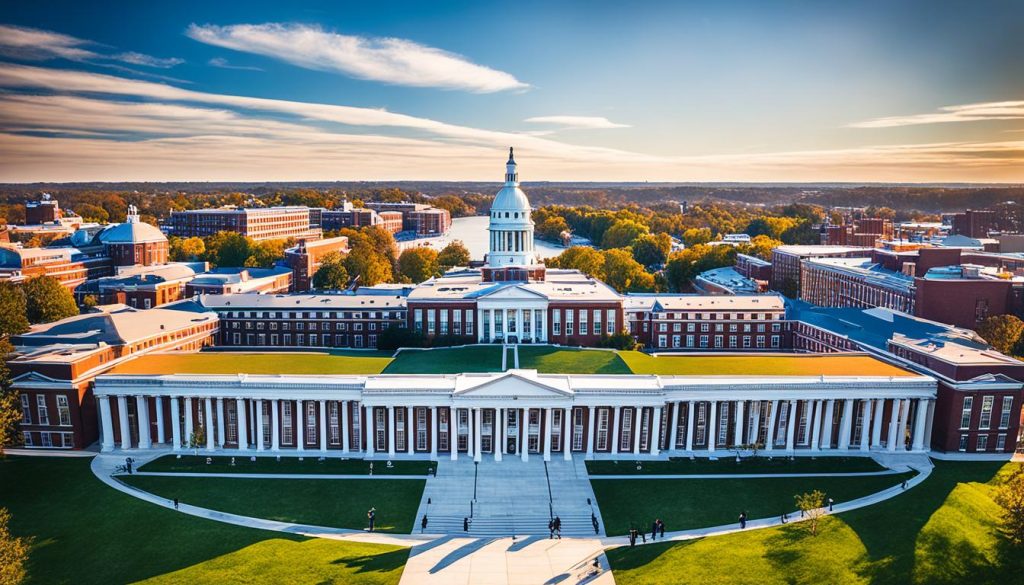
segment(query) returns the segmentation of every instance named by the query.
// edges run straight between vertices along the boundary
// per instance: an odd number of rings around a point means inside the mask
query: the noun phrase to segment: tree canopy
[[[1008,355],[1014,355],[1019,353],[1021,338],[1024,333],[1024,321],[1011,314],[989,316],[978,325],[976,332],[998,351]]]
[[[27,304],[25,292],[21,286],[4,280],[0,285],[0,338],[15,334],[23,333],[29,329],[29,321],[27,315]]]
[[[439,252],[437,260],[441,270],[445,270],[459,266],[468,266],[471,259],[469,251],[461,241],[457,240],[449,244]]]
[[[439,274],[440,270],[438,259],[438,252],[428,247],[424,246],[406,249],[402,252],[398,260],[398,266],[399,274],[410,282],[419,283]]]
[[[25,294],[27,315],[29,322],[36,324],[56,321],[79,314],[78,308],[71,292],[53,277],[42,276],[27,280],[23,285]]]
[[[313,288],[320,290],[341,290],[346,288],[349,280],[349,274],[344,264],[345,260],[344,256],[338,252],[330,252],[324,256],[320,263],[319,267],[315,273],[312,282]]]

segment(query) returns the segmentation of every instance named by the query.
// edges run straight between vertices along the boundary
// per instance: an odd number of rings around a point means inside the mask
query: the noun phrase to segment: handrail
[[[553,498],[547,462],[545,460],[544,465],[545,474],[549,496],[549,519],[554,519],[553,506]]]

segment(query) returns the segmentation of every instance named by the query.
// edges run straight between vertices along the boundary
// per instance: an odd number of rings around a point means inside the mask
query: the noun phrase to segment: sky
[[[7,2],[0,14],[0,182],[140,181],[502,180],[506,148],[514,145],[524,181],[1024,182],[1024,1],[857,1],[559,2],[553,1],[447,2],[189,2]]]

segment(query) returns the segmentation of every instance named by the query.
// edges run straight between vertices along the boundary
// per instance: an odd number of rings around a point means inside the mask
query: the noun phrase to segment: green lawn
[[[361,529],[367,526],[366,512],[372,507],[377,509],[377,530],[384,532],[411,533],[426,480],[374,480],[269,479],[138,476],[122,476],[125,483],[168,499],[178,498],[181,502],[230,513],[279,521],[342,528]]]
[[[408,350],[400,352],[383,372],[387,374],[456,374],[466,372],[501,372],[501,345],[479,345],[462,348],[446,348],[423,350]]]
[[[575,374],[628,374],[632,373],[616,352],[610,351],[571,349],[556,348],[548,346],[537,346],[521,345],[519,348],[520,368],[527,369],[535,369],[542,373]]]
[[[210,465],[206,463],[207,456],[182,455],[179,459],[176,455],[165,455],[138,467],[138,471],[155,472],[244,473],[317,474],[369,475],[371,462],[358,459],[336,459],[330,458],[320,461],[317,455],[306,456],[300,461],[298,457],[258,457],[254,463],[247,457],[237,457],[231,466],[231,456],[212,456]],[[392,467],[388,469],[386,461],[373,461],[373,475],[421,475],[426,476],[431,468],[436,467],[436,463],[428,461],[392,461]]]
[[[308,374],[365,375],[381,373],[391,361],[389,353],[373,352],[339,351],[326,352],[275,352],[261,353],[216,351],[212,352],[153,354],[139,357],[114,368],[111,373],[118,374],[231,374],[244,373],[256,375],[263,374],[276,374],[295,375]]]
[[[1007,549],[997,532],[996,523],[999,511],[991,499],[997,474],[1004,464],[989,462],[935,462],[936,468],[925,482],[894,498],[875,505],[824,519],[819,536],[811,537],[799,524],[690,541],[610,550],[608,555],[619,585],[658,585],[698,583],[733,584],[757,583],[766,585],[836,583],[884,585],[951,585],[1019,582],[1024,566],[1024,556]],[[1007,472],[1014,464],[1006,464],[1002,471]]]
[[[168,583],[351,583],[363,585],[397,584],[409,553],[407,548],[305,538],[208,521],[155,506],[116,491],[99,482],[89,469],[89,458],[9,457],[0,460],[0,504],[12,513],[11,529],[16,535],[35,537],[28,564],[28,584],[72,583],[77,585],[123,583],[152,580]]]
[[[618,353],[633,373],[667,375],[724,375],[769,376],[823,375],[830,376],[913,376],[918,375],[867,355],[809,355],[795,354],[741,355],[665,355],[658,357],[635,351],[623,351]]]
[[[795,509],[794,495],[818,489],[840,502],[858,498],[899,484],[914,473],[896,475],[852,477],[767,478],[745,479],[649,479],[595,480],[591,482],[604,521],[607,535],[625,535],[631,526],[647,530],[654,519],[661,518],[669,531],[716,526],[735,522],[742,511],[746,511],[750,519],[778,516]]]
[[[763,455],[752,459],[744,458],[738,464],[734,457],[723,457],[714,462],[706,458],[673,458],[667,461],[644,461],[638,463],[634,460],[603,460],[585,461],[589,475],[617,475],[694,474],[775,473],[840,473],[885,471],[884,467],[868,457],[797,457],[792,460],[785,457],[769,459]]]

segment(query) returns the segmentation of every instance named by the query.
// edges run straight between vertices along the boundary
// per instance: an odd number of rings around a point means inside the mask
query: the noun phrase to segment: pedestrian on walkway
[[[549,531],[549,539],[553,539],[554,535],[555,528],[554,525],[554,521],[553,519],[549,519],[548,527]]]
[[[637,535],[637,528],[630,528],[629,533],[629,537],[630,547],[634,547],[636,543]]]
[[[831,512],[833,511],[834,499],[830,497],[828,499],[829,508],[829,512]]]
[[[640,531],[638,530],[639,535],[643,543],[646,544],[646,532],[644,531]]]
[[[907,481],[905,480],[903,480],[901,486],[901,487],[904,491],[907,487]]]
[[[133,461],[131,457],[126,457],[125,462],[126,460],[126,469],[128,474],[131,475],[132,473],[132,467]]]
[[[788,515],[785,513],[783,513],[780,519],[782,524],[786,524],[788,521]]]
[[[421,521],[421,532],[424,532],[428,524],[428,518],[426,514],[424,514]]]
[[[656,520],[651,524],[652,541],[655,541],[657,536],[658,530],[658,520]]]
[[[664,539],[665,537],[665,526],[664,522],[660,519],[657,520],[660,536],[660,537]]]
[[[177,510],[179,509],[179,500],[176,496],[173,500],[174,509]]]
[[[464,517],[463,528],[465,533],[469,531],[470,522],[470,520],[468,517]]]
[[[739,516],[739,521],[741,529],[745,529],[747,520],[747,515],[746,511],[743,511]]]
[[[560,517],[556,515],[554,519],[554,526],[558,539],[561,539],[561,521]]]
[[[375,522],[375,517],[376,513],[375,508],[371,507],[371,509],[367,512],[368,522],[368,528],[370,532],[374,532]]]

